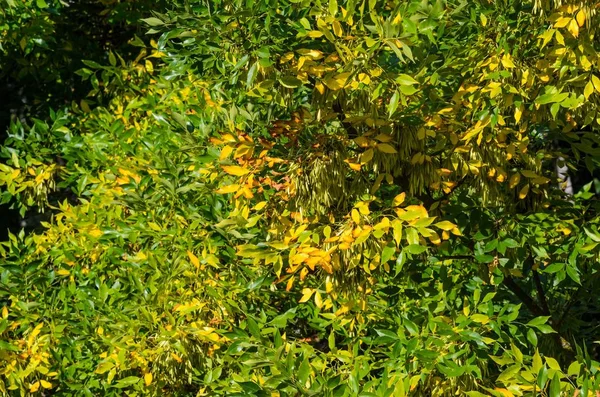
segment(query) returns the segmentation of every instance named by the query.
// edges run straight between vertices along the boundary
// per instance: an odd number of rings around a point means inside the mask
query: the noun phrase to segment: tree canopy
[[[0,116],[4,130],[0,179],[2,204],[39,224],[26,230],[12,227],[0,249],[0,393],[11,395],[380,396],[595,396],[600,389],[600,277],[600,182],[597,178],[600,165],[600,3],[596,1],[538,0],[261,0],[100,1],[0,0],[0,92],[11,98]]]

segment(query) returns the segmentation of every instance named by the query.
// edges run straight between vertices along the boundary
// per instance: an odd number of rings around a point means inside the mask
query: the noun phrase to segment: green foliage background
[[[8,395],[67,395],[446,396],[593,395],[600,387],[597,342],[600,334],[598,202],[595,187],[599,155],[600,42],[597,37],[600,3],[544,1],[309,1],[98,1],[0,0],[0,87],[8,105],[1,109],[5,130],[0,177],[2,203],[25,215],[44,212],[39,228],[29,232],[13,230],[0,247],[0,393]],[[555,167],[565,165],[575,185],[575,195],[567,195]]]

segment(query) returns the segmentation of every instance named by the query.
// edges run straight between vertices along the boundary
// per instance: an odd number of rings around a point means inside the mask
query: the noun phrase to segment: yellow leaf
[[[157,223],[153,222],[148,222],[148,226],[153,230],[157,231],[161,231],[162,230],[160,226]]]
[[[323,302],[320,293],[317,291],[316,290],[314,298],[315,304],[318,308],[321,308],[323,306]]]
[[[238,166],[222,166],[223,170],[227,173],[231,175],[238,176],[242,176],[247,174],[251,171],[246,168]]]
[[[516,173],[510,178],[509,183],[509,188],[511,188],[511,189],[518,185],[520,181],[520,174],[518,173]]]
[[[352,73],[346,72],[335,75],[335,76],[327,78],[326,77],[323,81],[323,82],[326,86],[332,90],[339,90],[343,88],[346,84],[347,81],[351,74]]]
[[[333,22],[333,30],[336,36],[340,37],[343,35],[343,31],[340,23],[337,20]]]
[[[304,288],[302,292],[303,294],[302,298],[299,301],[299,303],[303,303],[308,301],[311,297],[314,291],[313,289],[308,288]]]
[[[398,152],[394,149],[394,147],[389,144],[385,143],[381,143],[376,146],[378,150],[384,153],[390,154],[394,154]]]
[[[504,54],[504,55],[501,60],[502,65],[506,68],[515,68],[515,64],[513,63],[512,58],[510,54]]]
[[[262,209],[266,206],[267,202],[268,201],[263,201],[256,204],[253,209],[257,211],[261,210]]]
[[[8,318],[8,313],[9,315],[8,308],[5,306],[3,306],[2,311],[2,316],[4,319]]]
[[[52,388],[52,384],[49,382],[44,380],[40,380],[41,386],[46,389],[50,389]]]
[[[232,153],[233,149],[231,146],[224,146],[222,150],[219,159],[221,161],[225,159]]]
[[[479,314],[473,314],[471,317],[472,320],[479,323],[483,324],[487,324],[489,322],[489,318],[487,315]]]
[[[494,390],[499,393],[506,397],[514,397],[514,394],[508,390],[504,388],[495,388]]]
[[[152,373],[148,372],[150,373],[146,373],[144,376],[145,385],[148,386],[152,383],[153,377]]]
[[[360,171],[361,168],[361,164],[357,163],[354,163],[348,162],[349,167],[353,170],[356,171]]]
[[[571,19],[572,18],[566,17],[561,17],[557,19],[558,20],[554,23],[554,27],[557,28],[563,28],[567,26],[570,23]]]
[[[39,390],[40,384],[40,382],[38,381],[31,385],[30,390],[31,393],[33,393]]]
[[[579,26],[576,20],[574,19],[572,19],[569,24],[567,28],[570,33],[575,37],[578,37],[579,33]]]
[[[360,217],[359,213],[356,209],[352,209],[351,214],[352,219],[356,224],[360,224]]]
[[[293,276],[287,281],[286,286],[286,291],[289,292],[292,288],[294,283],[295,277],[296,276]]]
[[[311,30],[313,31],[309,31],[307,35],[311,38],[318,38],[323,36],[323,33],[321,31],[315,30]]]
[[[450,231],[456,228],[456,225],[451,222],[447,221],[442,221],[435,224],[434,225],[439,228],[446,231]]]
[[[317,82],[315,85],[315,87],[320,94],[323,95],[325,91],[325,87],[322,82]]]
[[[215,192],[219,194],[223,194],[232,193],[238,191],[240,187],[240,185],[234,184],[235,185],[231,185],[225,186],[216,190]]]
[[[484,27],[486,26],[488,21],[486,16],[484,14],[480,14],[480,18],[482,26]]]
[[[587,83],[584,89],[584,95],[586,99],[587,101],[591,95],[594,91],[594,87],[591,81]]]
[[[515,108],[515,119],[516,123],[520,123],[519,122],[522,116],[524,107],[522,104],[517,108]]]
[[[98,327],[97,332],[97,334],[102,336],[104,334],[104,330],[103,327]]]
[[[600,77],[599,79],[596,75],[592,75],[591,77],[591,81],[594,86],[594,87],[599,94],[600,92]]]
[[[330,294],[333,290],[333,284],[329,276],[326,279],[326,283],[325,285],[326,289],[326,293]]]
[[[100,229],[96,228],[92,230],[89,233],[90,236],[97,238],[103,235],[103,233]]]
[[[70,275],[70,272],[68,270],[64,269],[61,269],[57,271],[57,275],[58,274],[62,276],[66,276]]]
[[[581,27],[585,24],[586,18],[586,16],[583,10],[581,10],[577,13],[576,18],[577,22],[579,26],[580,27]]]
[[[320,51],[313,49],[300,49],[296,51],[301,55],[311,58],[315,60],[319,59],[323,57],[323,53]]]
[[[523,199],[527,196],[529,189],[529,184],[527,184],[520,190],[519,195],[519,199]]]
[[[396,207],[400,205],[404,202],[406,195],[406,194],[407,193],[403,192],[399,194],[393,199],[393,206]]]
[[[187,253],[191,263],[197,268],[201,267],[200,266],[200,262],[197,256],[192,252],[191,251],[187,251]]]

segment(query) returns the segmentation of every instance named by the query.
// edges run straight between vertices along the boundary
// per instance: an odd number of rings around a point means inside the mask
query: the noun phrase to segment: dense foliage
[[[13,228],[0,248],[0,393],[11,395],[69,395],[443,396],[594,396],[600,389],[599,211],[597,171],[600,164],[600,39],[600,5],[597,1],[335,0],[179,0],[170,2],[128,1],[0,0],[0,86],[12,99],[1,115],[6,126],[0,166],[1,202],[26,217],[41,211],[40,226],[27,232]]]

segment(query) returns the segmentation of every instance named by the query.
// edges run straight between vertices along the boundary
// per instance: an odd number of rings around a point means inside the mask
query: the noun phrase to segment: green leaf
[[[389,117],[393,117],[392,116],[397,109],[398,107],[399,99],[400,95],[398,91],[394,91],[394,93],[391,98],[388,107],[388,113]]]
[[[258,70],[258,62],[255,62],[250,68],[248,72],[246,83],[247,88],[251,87],[256,77]]]
[[[527,339],[531,344],[532,346],[536,347],[538,343],[538,339],[536,334],[534,330],[533,329],[529,329],[527,332]]]
[[[412,77],[406,74],[399,74],[397,78],[396,77],[396,82],[400,84],[401,85],[410,85],[419,84],[417,80],[416,80]]]
[[[329,13],[333,16],[335,16],[337,14],[338,10],[338,5],[337,0],[329,0],[329,6],[328,4]]]
[[[542,105],[552,103],[561,102],[568,97],[569,93],[554,93],[552,94],[545,94],[541,95],[536,98],[535,103],[538,104]]]
[[[411,244],[406,247],[403,249],[407,252],[411,254],[415,254],[416,255],[421,254],[427,250],[428,249],[424,246],[423,246],[416,244]]]
[[[143,19],[142,20],[142,21],[153,27],[164,25],[164,22],[161,20],[155,17],[151,17]]]
[[[287,88],[296,88],[302,85],[302,81],[297,78],[293,76],[284,76],[279,80],[282,85]]]
[[[310,365],[307,358],[304,358],[304,359],[298,369],[298,378],[301,383],[302,384],[306,383],[309,377],[310,373]]]
[[[560,397],[561,394],[560,379],[558,372],[556,372],[550,384],[549,395],[549,397]]]
[[[387,245],[383,248],[381,256],[381,263],[383,264],[387,262],[391,259],[394,254],[397,248],[393,245]]]
[[[550,317],[551,316],[540,316],[530,320],[527,324],[527,325],[536,327],[540,325],[546,324]]]
[[[116,388],[125,388],[129,386],[133,385],[137,383],[141,380],[139,377],[133,376],[129,376],[118,381],[113,387]]]
[[[581,285],[581,282],[578,270],[577,269],[574,265],[567,265],[566,268],[566,272],[569,277],[575,282],[580,285]]]

